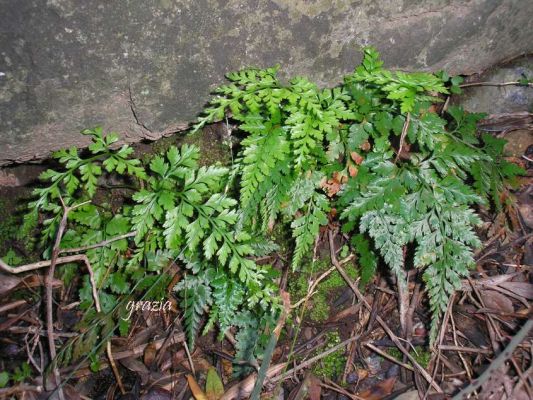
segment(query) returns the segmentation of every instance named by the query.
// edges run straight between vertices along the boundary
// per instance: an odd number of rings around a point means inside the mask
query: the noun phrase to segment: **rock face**
[[[519,112],[533,112],[533,88],[529,87],[511,85],[502,87],[492,86],[481,86],[465,87],[462,94],[455,99],[457,103],[470,112],[483,112],[489,114],[493,114]],[[474,82],[492,82],[496,83],[513,82],[519,81],[522,77],[533,78],[533,55],[518,58],[504,65],[489,70],[479,76],[471,77]]]
[[[396,68],[434,70],[444,68],[453,74],[479,71],[503,59],[533,50],[531,15],[533,15],[533,2],[520,0],[329,0],[140,0],[117,1],[96,0],[0,0],[0,165],[42,158],[60,147],[85,144],[78,132],[83,128],[100,125],[118,132],[129,142],[158,137],[174,131],[197,116],[208,98],[210,90],[222,82],[225,73],[247,66],[267,67],[280,62],[286,76],[307,75],[320,84],[331,84],[353,68],[360,58],[359,46],[373,44],[381,52],[387,66]]]

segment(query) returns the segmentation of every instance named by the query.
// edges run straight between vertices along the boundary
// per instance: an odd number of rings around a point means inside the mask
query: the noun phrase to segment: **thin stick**
[[[124,239],[132,237],[133,237],[138,233],[135,231],[134,231],[108,239],[92,245],[82,246],[82,247],[66,249],[61,249],[58,254],[67,253],[71,253],[84,251],[96,248],[103,247],[113,242]]]
[[[407,135],[408,130],[410,122],[410,113],[408,112],[406,116],[406,119],[401,132],[399,147],[394,163],[396,164],[399,158],[402,151],[406,135]]]
[[[308,301],[316,292],[314,291],[317,285],[328,276],[332,272],[337,268],[333,266],[322,274],[312,283],[308,289],[307,294],[306,296],[293,305],[291,305],[291,309],[297,308],[303,303]]]
[[[350,338],[316,356],[309,359],[280,375],[276,376],[269,380],[274,383],[275,383],[288,377],[294,374],[300,370],[306,368],[311,365],[323,358],[346,346],[350,343],[354,341],[359,339],[361,337],[358,335]]]
[[[491,377],[492,373],[500,368],[505,362],[505,361],[511,357],[513,352],[516,348],[527,336],[529,332],[533,327],[533,320],[529,319],[522,327],[509,343],[505,349],[491,362],[486,370],[476,379],[451,399],[454,400],[460,400],[467,399],[471,393],[476,390]]]
[[[371,343],[365,343],[365,346],[369,348],[375,352],[383,357],[388,359],[393,362],[401,366],[406,369],[411,370],[409,371],[414,371],[413,367],[409,365],[404,363],[387,353],[375,346]]]
[[[46,292],[46,310],[47,328],[49,349],[52,366],[53,374],[55,378],[55,384],[60,400],[64,400],[65,399],[61,383],[61,378],[58,369],[54,362],[57,354],[56,352],[54,336],[53,302],[53,287],[52,283],[54,276],[55,268],[57,261],[62,237],[66,228],[68,214],[72,208],[66,206],[61,197],[60,198],[63,208],[63,214],[58,229],[54,245],[52,250],[52,254],[50,262],[50,266],[45,284]]]
[[[354,400],[363,400],[363,398],[356,395],[352,393],[341,387],[334,382],[328,379],[327,378],[327,383],[323,382],[320,383],[320,387],[321,386],[327,389],[335,391],[344,395]]]
[[[18,300],[11,303],[0,306],[0,313],[16,308],[21,305],[26,304],[26,300]]]
[[[513,86],[522,86],[526,87],[527,86],[532,87],[533,83],[522,83],[518,81],[511,81],[509,82],[505,82],[501,83],[495,82],[479,82],[467,83],[459,85],[460,88],[479,86],[492,86],[496,87]]]
[[[186,340],[184,342],[183,340],[183,345],[190,365],[192,374],[195,375],[196,375],[195,369],[191,354]]]
[[[392,331],[384,320],[379,315],[376,316],[376,320],[382,327],[401,352],[405,354],[409,360],[429,384],[433,386],[439,393],[443,392],[439,385],[435,382],[429,374],[414,358],[403,346],[399,339]],[[371,307],[359,290],[353,283],[336,258],[333,232],[328,231],[330,247],[330,253],[333,264],[337,267],[338,271],[354,292],[359,301],[369,310],[371,311]]]
[[[457,333],[456,328],[455,322],[453,316],[453,311],[450,315],[450,321],[452,325],[452,333],[454,344],[458,347]],[[462,352],[459,352],[459,357],[464,365],[467,376],[471,381],[472,378],[472,374],[468,365],[464,357]]]
[[[462,352],[475,353],[486,354],[490,354],[494,353],[490,350],[486,349],[481,349],[469,347],[454,346],[448,345],[441,345],[437,347],[439,348],[437,349],[445,351]]]

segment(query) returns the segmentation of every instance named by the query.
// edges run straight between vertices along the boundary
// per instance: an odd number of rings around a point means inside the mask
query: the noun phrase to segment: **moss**
[[[223,140],[220,128],[222,124],[214,124],[203,129],[204,130],[185,136],[179,145],[184,144],[196,145],[200,150],[200,156],[199,165],[208,165],[218,163],[225,165],[231,165],[231,153],[229,147],[223,143]]]
[[[316,292],[309,301],[306,314],[313,322],[323,322],[329,317],[330,311],[330,305],[332,298],[332,293],[341,288],[345,287],[346,283],[342,277],[337,271],[333,271],[327,278],[320,282],[316,289]],[[331,264],[329,260],[319,260],[314,263],[305,264],[300,271],[293,273],[289,282],[289,292],[294,303],[295,302],[307,295],[308,287],[308,279],[311,274],[316,277],[330,268]],[[354,264],[349,264],[345,266],[347,274],[354,280],[357,276],[357,271]]]
[[[312,367],[312,370],[315,375],[322,378],[328,378],[332,380],[342,374],[346,363],[345,348],[341,348],[322,359]],[[326,343],[325,347],[317,349],[314,355],[316,355],[334,347],[341,342],[338,332],[335,331],[326,333]]]
[[[415,346],[414,351],[410,353],[416,361],[424,368],[428,367],[431,357],[431,353],[422,346]],[[393,357],[398,360],[402,360],[403,356],[402,352],[396,348],[391,348],[386,351]]]
[[[222,123],[217,123],[205,127],[200,131],[193,134],[188,134],[184,133],[162,138],[150,144],[148,149],[144,148],[135,155],[140,158],[146,163],[155,155],[165,153],[171,146],[175,146],[179,147],[184,144],[193,145],[197,146],[200,150],[200,154],[199,165],[203,166],[212,164],[231,165],[232,160],[230,147],[223,143],[223,132],[224,128]]]

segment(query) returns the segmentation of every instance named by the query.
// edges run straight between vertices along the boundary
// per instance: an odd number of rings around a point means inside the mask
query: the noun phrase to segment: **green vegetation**
[[[343,372],[346,362],[345,350],[341,348],[328,355],[325,357],[312,367],[312,371],[317,377],[326,378],[333,380],[341,375]],[[326,345],[318,349],[317,350],[315,355],[332,348],[341,342],[338,332],[333,331],[327,333],[325,337]]]
[[[427,368],[429,364],[431,357],[431,352],[426,349],[422,346],[415,346],[412,353],[413,357],[423,368]],[[389,354],[397,360],[401,362],[403,357],[403,353],[396,348],[391,348],[387,350],[388,355]]]
[[[338,87],[321,89],[305,78],[295,78],[285,85],[277,78],[277,67],[262,70],[249,69],[227,75],[231,84],[220,87],[194,130],[212,122],[229,120],[235,127],[235,157],[230,168],[218,165],[199,165],[200,152],[194,145],[172,146],[144,163],[132,156],[133,149],[126,145],[115,150],[116,134],[104,135],[100,127],[82,132],[93,140],[86,153],[73,148],[54,154],[61,167],[42,173],[43,188],[37,188],[26,221],[26,232],[44,218],[41,227],[44,255],[48,258],[63,212],[62,202],[69,207],[78,206],[68,214],[68,228],[61,242],[61,248],[86,246],[126,235],[130,236],[85,251],[91,263],[104,315],[95,314],[88,275],[80,292],[81,307],[88,311],[82,323],[93,328],[64,354],[66,360],[94,347],[98,337],[108,337],[118,326],[124,335],[129,327],[120,316],[126,300],[134,294],[149,292],[148,296],[159,301],[166,293],[166,267],[175,261],[184,273],[175,290],[180,298],[187,335],[191,346],[207,314],[204,332],[216,326],[221,338],[229,328],[235,326],[239,359],[249,359],[260,353],[265,340],[257,333],[272,330],[279,312],[275,271],[268,265],[257,264],[256,258],[276,252],[277,246],[270,239],[272,229],[281,226],[291,234],[290,263],[294,271],[305,269],[320,234],[330,222],[341,223],[351,251],[357,253],[362,281],[369,281],[381,259],[397,277],[399,286],[406,286],[406,265],[423,270],[433,316],[432,339],[449,298],[473,264],[473,249],[480,244],[473,228],[480,222],[474,206],[493,202],[496,208],[507,181],[523,171],[502,158],[503,140],[476,135],[475,124],[483,116],[452,108],[441,116],[431,106],[441,100],[438,95],[458,90],[459,79],[440,74],[391,72],[384,69],[375,49],[366,48],[362,64]],[[131,186],[120,205],[98,198],[99,188],[112,177]],[[340,284],[340,278],[334,275],[322,285]],[[412,261],[405,258],[408,246],[414,249]]]
[[[330,315],[330,306],[332,302],[332,296],[337,291],[340,296],[338,289],[346,287],[345,281],[337,271],[333,271],[323,280],[316,287],[316,292],[309,301],[306,313],[313,322],[322,322],[328,319]],[[331,267],[330,261],[320,260],[314,263],[308,263],[303,265],[300,272],[293,273],[290,278],[289,283],[289,291],[291,298],[295,301],[306,296],[309,284],[308,278],[311,273],[316,277]],[[357,270],[354,264],[346,265],[346,271],[351,278],[355,280],[357,276]]]

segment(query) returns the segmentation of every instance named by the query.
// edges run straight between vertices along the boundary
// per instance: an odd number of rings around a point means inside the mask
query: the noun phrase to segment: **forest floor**
[[[533,295],[533,121],[529,113],[508,113],[486,118],[483,126],[494,135],[510,139],[513,153],[508,157],[527,171],[500,211],[479,209],[484,224],[477,231],[484,245],[476,251],[476,266],[449,303],[435,345],[428,347],[429,307],[419,274],[414,269],[409,271],[408,304],[405,333],[401,331],[398,296],[395,283],[386,270],[381,270],[363,289],[353,273],[354,257],[344,250],[345,239],[334,222],[324,227],[315,246],[311,272],[304,276],[290,271],[283,248],[277,253],[257,261],[277,267],[282,273],[280,288],[286,294],[286,318],[282,318],[270,338],[275,347],[262,359],[239,365],[232,363],[235,352],[232,331],[219,341],[213,333],[199,337],[194,350],[187,347],[175,299],[169,290],[170,310],[138,310],[131,314],[132,328],[128,337],[112,337],[112,366],[102,350],[99,360],[87,360],[58,367],[65,399],[186,399],[209,400],[247,398],[252,394],[258,375],[263,381],[262,398],[283,399],[431,399],[464,398],[525,400],[533,398],[533,325],[531,303]],[[44,273],[39,269],[20,275],[0,275],[0,399],[30,399],[59,398],[40,377],[49,374],[44,313]],[[18,217],[14,210],[28,197],[31,184],[21,188],[0,188],[0,254],[6,262],[16,264],[37,257],[26,249],[26,243],[16,239]],[[68,286],[56,278],[52,284],[56,291],[56,331],[58,347],[83,333],[76,328],[81,316],[75,278]],[[219,138],[208,129],[203,141],[212,146]],[[249,371],[237,378],[237,371]]]

